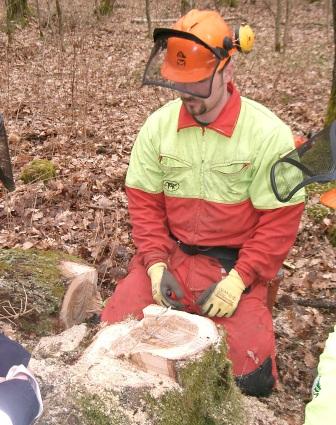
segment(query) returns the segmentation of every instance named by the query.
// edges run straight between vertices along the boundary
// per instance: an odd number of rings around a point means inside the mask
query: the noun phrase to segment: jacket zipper
[[[204,173],[205,151],[205,129],[206,128],[202,127],[201,144],[200,155],[201,153],[200,175],[200,200],[199,198],[196,212],[195,217],[194,233],[193,238],[194,244],[198,244],[196,242],[196,238],[198,234],[198,233],[200,218],[202,211],[203,207],[204,187]]]

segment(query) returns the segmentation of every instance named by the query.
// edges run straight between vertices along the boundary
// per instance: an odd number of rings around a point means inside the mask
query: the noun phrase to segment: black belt
[[[173,235],[171,233],[171,236],[177,243],[183,252],[189,255],[204,255],[218,259],[220,263],[225,269],[227,273],[233,268],[236,263],[238,259],[239,253],[239,248],[233,248],[222,246],[206,246],[188,245],[179,240]]]

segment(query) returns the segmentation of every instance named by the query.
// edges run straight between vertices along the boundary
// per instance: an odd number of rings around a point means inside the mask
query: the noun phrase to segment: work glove
[[[165,263],[160,262],[154,264],[150,267],[147,272],[151,280],[152,288],[152,292],[153,298],[157,304],[167,307],[172,307],[178,310],[182,310],[184,306],[181,302],[177,301],[183,297],[184,293],[179,284],[172,274],[168,271]]]
[[[201,306],[202,313],[210,317],[230,317],[236,309],[242,293],[246,288],[237,271],[232,269],[226,277],[203,292],[197,301],[197,304]]]

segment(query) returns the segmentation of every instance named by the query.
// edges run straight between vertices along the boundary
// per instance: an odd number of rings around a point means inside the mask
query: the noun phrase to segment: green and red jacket
[[[180,99],[169,102],[150,116],[141,129],[133,148],[126,180],[126,188],[135,244],[146,268],[158,261],[167,262],[170,253],[176,243],[169,235],[170,232],[186,244],[205,246],[223,246],[240,248],[239,258],[235,268],[247,286],[257,279],[264,281],[272,279],[279,269],[295,239],[304,204],[304,191],[299,192],[286,204],[280,203],[274,196],[270,182],[270,169],[272,164],[283,155],[294,149],[293,137],[289,128],[269,110],[256,102],[240,96],[234,85],[229,84],[231,96],[220,114],[214,122],[204,127],[200,126],[186,110]]]
[[[336,338],[336,325],[334,328],[334,332],[330,333],[323,352],[320,357],[318,368],[318,376],[315,381],[313,387],[313,400],[307,404],[306,409],[305,421],[304,425],[334,425],[336,421]]]

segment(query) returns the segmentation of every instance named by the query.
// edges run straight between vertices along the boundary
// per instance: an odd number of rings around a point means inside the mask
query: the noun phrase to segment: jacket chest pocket
[[[210,166],[209,171],[207,185],[207,189],[211,194],[211,198],[226,202],[238,202],[244,200],[248,197],[248,191],[251,180],[252,168],[251,161],[237,160],[231,162],[214,164]]]
[[[192,163],[183,159],[170,155],[160,155],[160,165],[163,172],[163,189],[165,194],[176,195],[183,195],[188,188],[192,180]]]

